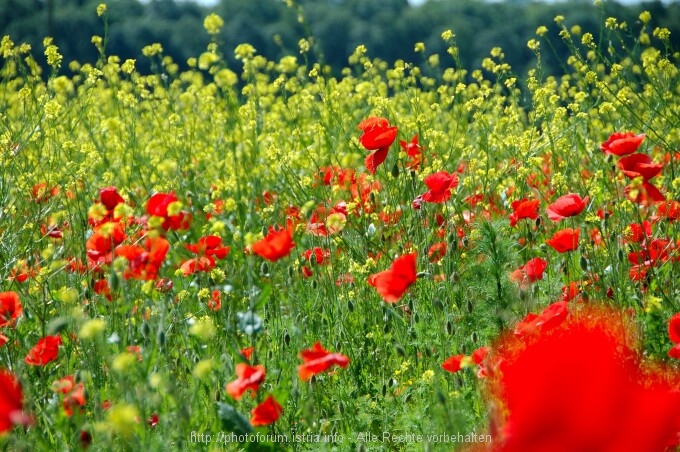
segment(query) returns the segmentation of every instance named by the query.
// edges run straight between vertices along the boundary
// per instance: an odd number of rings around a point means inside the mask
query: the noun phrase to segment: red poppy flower
[[[659,189],[650,182],[643,181],[641,186],[635,184],[635,183],[628,185],[625,189],[625,194],[628,199],[633,202],[645,206],[666,201],[665,197]]]
[[[58,348],[62,341],[61,337],[57,335],[53,336],[48,336],[41,338],[25,357],[25,362],[30,365],[43,366],[55,360],[58,356]]]
[[[212,310],[215,311],[219,311],[221,308],[221,292],[218,290],[213,290],[210,298],[207,303],[207,307]]]
[[[108,264],[112,262],[113,256],[112,252],[114,248],[123,242],[127,238],[123,224],[118,222],[107,222],[94,226],[93,233],[88,239],[86,243],[86,253],[88,260],[88,264],[92,267],[97,267],[103,264]]]
[[[364,132],[359,139],[362,146],[366,149],[374,152],[368,155],[365,160],[365,165],[367,169],[371,174],[375,174],[377,167],[385,161],[390,146],[396,138],[397,132],[397,127],[390,127],[387,119],[376,117],[369,117],[359,124],[358,129]]]
[[[448,247],[446,242],[439,242],[434,244],[429,248],[428,253],[428,258],[430,262],[437,262],[443,258],[447,254]]]
[[[419,143],[418,139],[418,135],[414,135],[410,142],[407,142],[403,140],[400,140],[400,145],[402,149],[408,156],[409,160],[406,164],[406,168],[412,169],[416,171],[418,170],[423,160],[422,153],[422,149]]]
[[[627,155],[633,153],[638,149],[645,137],[644,133],[637,135],[631,132],[618,132],[610,135],[607,141],[601,144],[601,149],[603,153],[619,156]]]
[[[466,356],[462,354],[452,356],[448,358],[443,362],[441,367],[448,372],[455,373],[461,370],[461,363]]]
[[[569,228],[565,228],[555,233],[550,239],[546,240],[546,244],[547,244],[560,253],[576,250],[579,245],[580,228],[575,229]]]
[[[239,349],[239,353],[247,360],[250,361],[252,355],[254,351],[254,347],[247,347],[240,350]]]
[[[627,177],[633,179],[637,177],[642,177],[644,181],[648,181],[660,173],[663,168],[663,164],[658,164],[652,163],[651,157],[645,154],[636,153],[625,157],[620,158],[617,165]]]
[[[47,182],[44,182],[37,184],[32,187],[31,196],[35,202],[41,203],[46,201],[60,193],[60,187],[56,186],[49,188]]]
[[[653,233],[652,228],[652,223],[646,220],[641,223],[631,223],[628,227],[626,231],[625,238],[628,243],[642,243],[646,239],[651,238]]]
[[[668,351],[668,356],[674,359],[680,359],[680,343],[678,343]]]
[[[26,425],[30,424],[31,420],[23,411],[23,395],[21,386],[17,378],[7,369],[0,369],[0,434],[5,432],[11,430],[13,426],[19,424]]]
[[[237,379],[227,384],[226,389],[230,396],[238,401],[249,388],[253,391],[252,396],[254,396],[260,385],[265,379],[265,367],[260,365],[253,366],[243,363],[236,364]]]
[[[171,204],[178,202],[178,197],[172,192],[170,193],[157,193],[152,196],[147,203],[146,210],[149,215],[162,218],[162,227],[165,231],[170,230],[184,230],[188,229],[191,221],[191,215],[185,211],[178,212],[171,215],[169,211]]]
[[[252,426],[264,426],[272,424],[279,418],[283,411],[283,407],[276,401],[272,395],[269,395],[265,401],[258,405],[251,411],[252,415],[250,422]]]
[[[301,350],[299,357],[303,359],[304,363],[298,366],[298,371],[301,381],[308,381],[311,377],[327,370],[334,365],[338,365],[342,368],[346,368],[350,362],[348,357],[338,353],[332,353],[324,349],[319,342],[316,342],[312,349]]]
[[[63,405],[66,415],[70,417],[73,413],[73,409],[76,407],[80,407],[81,409],[86,405],[84,384],[82,382],[76,384],[74,376],[67,376],[53,383],[53,388],[55,391],[65,395],[63,401]]]
[[[530,260],[522,266],[517,269],[510,274],[510,279],[519,283],[521,288],[525,288],[529,284],[542,279],[544,271],[547,267],[547,261],[538,257]]]
[[[668,383],[669,375],[662,375],[663,370],[641,368],[642,357],[632,345],[628,328],[632,323],[618,312],[592,308],[571,316],[548,332],[542,331],[529,341],[506,336],[495,345],[489,377],[493,403],[497,408],[492,415],[491,425],[497,426],[492,433],[497,441],[493,450],[505,451],[574,451],[593,450],[604,451],[637,450],[662,451],[672,444],[677,444],[680,427],[680,393],[675,389],[678,382]]]
[[[211,235],[209,236],[205,236],[200,238],[197,244],[186,244],[185,247],[194,254],[213,257],[219,259],[223,259],[230,253],[230,246],[222,246],[222,239],[217,236]]]
[[[669,322],[668,327],[668,331],[670,339],[673,343],[680,344],[680,313],[676,313],[676,314],[672,316]]]
[[[0,348],[6,344],[9,340],[10,339],[2,334],[0,334]]]
[[[403,255],[394,260],[389,270],[387,270],[374,274],[369,277],[368,283],[375,287],[384,300],[389,303],[394,303],[400,299],[411,284],[416,281],[416,263],[417,253],[412,253]]]
[[[0,293],[0,327],[8,326],[13,324],[23,311],[19,296],[16,292],[9,291]]]
[[[251,248],[254,253],[270,261],[276,261],[289,255],[295,244],[292,239],[292,224],[285,228],[281,228],[277,230],[272,227],[266,237],[253,244]]]
[[[587,204],[589,197],[587,196],[582,199],[579,194],[570,193],[559,198],[547,207],[547,215],[552,221],[557,222],[565,218],[578,215],[583,211]]]
[[[524,219],[528,219],[537,220],[539,213],[539,200],[528,200],[525,198],[513,201],[511,205],[513,212],[509,216],[511,227],[514,227],[519,220]]]
[[[451,196],[451,190],[456,188],[458,185],[458,177],[456,173],[450,174],[444,170],[436,173],[429,175],[424,179],[424,183],[428,186],[429,190],[422,195],[422,200],[426,202],[435,203],[442,203],[447,201]]]
[[[668,201],[659,203],[657,212],[657,216],[665,218],[671,221],[680,219],[680,202],[675,200]]]
[[[128,260],[128,268],[124,271],[123,276],[125,279],[154,280],[158,278],[158,273],[169,250],[170,246],[168,241],[162,237],[148,237],[144,243],[144,247],[133,245],[125,245],[119,246],[116,250],[116,255],[124,257]]]

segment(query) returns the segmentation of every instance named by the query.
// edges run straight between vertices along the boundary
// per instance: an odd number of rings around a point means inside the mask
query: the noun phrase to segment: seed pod
[[[109,285],[111,291],[114,292],[118,291],[118,290],[120,286],[120,279],[115,271],[111,271],[109,275],[108,281],[108,285]]]
[[[395,163],[392,168],[391,173],[392,177],[394,178],[398,178],[400,173],[397,163]]]
[[[446,405],[446,397],[444,393],[438,388],[437,388],[436,392],[436,396],[438,400],[442,405]]]
[[[157,338],[159,346],[161,349],[162,350],[165,348],[166,344],[166,335],[165,331],[161,330],[159,330]]]

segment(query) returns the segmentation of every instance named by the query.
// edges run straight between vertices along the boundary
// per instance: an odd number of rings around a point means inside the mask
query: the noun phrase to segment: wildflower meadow
[[[64,61],[58,47],[46,36],[43,50],[2,37],[0,80],[0,450],[344,450],[654,451],[677,450],[680,440],[680,54],[668,45],[669,30],[649,27],[650,14],[644,11],[634,24],[603,15],[598,39],[561,15],[539,27],[527,45],[536,60],[528,74],[514,74],[501,48],[492,48],[478,69],[460,66],[454,29],[441,33],[448,53],[430,54],[424,43],[412,43],[420,59],[386,64],[359,45],[339,75],[319,61],[313,36],[300,37],[299,53],[269,62],[251,45],[219,42],[222,19],[213,13],[204,19],[210,46],[187,62],[173,62],[156,42],[142,49],[153,70],[140,74],[136,61],[107,54],[107,5],[90,12],[101,17],[102,35],[91,38],[101,57],[95,62]],[[560,76],[543,73],[541,61],[559,39],[572,50]],[[226,55],[235,55],[242,67],[228,67]]]

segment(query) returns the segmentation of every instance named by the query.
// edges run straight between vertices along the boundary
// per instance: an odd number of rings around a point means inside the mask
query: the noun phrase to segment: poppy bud
[[[412,327],[411,326],[408,330],[408,335],[410,338],[414,338],[416,337],[416,333],[414,328]],[[417,318],[417,313],[416,316]]]
[[[394,387],[396,384],[396,382],[391,376],[389,380],[388,379],[388,384],[390,387]]]
[[[417,176],[416,172],[414,170],[410,170],[410,175],[412,180],[415,181]]]
[[[414,316],[414,321],[415,323],[419,323],[420,319],[420,317],[418,313],[415,313]]]
[[[460,277],[457,271],[453,271],[451,274],[450,279],[451,282],[457,283],[460,279]]]
[[[165,331],[161,330],[160,330],[157,337],[158,343],[161,350],[165,348],[166,342],[166,335]]]
[[[387,387],[384,383],[382,386],[382,396],[385,397],[385,395],[386,397]]]
[[[617,252],[617,257],[620,263],[624,261],[624,253],[622,249],[620,247]]]
[[[273,357],[273,351],[270,349],[268,352],[268,358],[270,361]]]
[[[519,297],[521,301],[526,301],[528,297],[527,291],[522,289],[520,289],[519,292]]]
[[[466,306],[468,313],[472,313],[474,308],[473,304],[472,304],[471,300],[468,299],[466,303]]]
[[[148,323],[149,322],[144,321],[142,324],[142,326],[141,331],[144,338],[147,338],[149,335],[150,331],[150,327]]]
[[[315,278],[312,282],[312,287],[313,289],[317,289],[318,285],[318,283],[316,279]]]
[[[400,173],[397,163],[395,163],[392,168],[391,173],[392,177],[394,178],[398,178]]]
[[[582,270],[587,272],[588,270],[588,261],[585,256],[581,255],[579,263]]]
[[[352,301],[353,300],[348,300],[348,310],[349,312],[353,312],[354,310],[354,305]]]
[[[539,217],[537,217],[535,221],[536,228],[537,227],[539,227],[541,223],[541,218]]]
[[[463,247],[465,247],[467,248],[469,244],[469,240],[468,240],[467,236],[466,236],[462,238],[462,243]]]
[[[404,403],[408,403],[409,402],[412,395],[411,393],[408,393],[404,399]]]
[[[292,278],[294,275],[294,270],[292,266],[289,266],[288,268],[288,272],[289,278]]]
[[[371,203],[372,204],[376,204],[376,201],[375,192],[371,191],[369,195],[369,199]]]
[[[395,344],[394,346],[397,353],[400,357],[404,357],[406,356],[406,352],[404,348],[399,344]]]
[[[447,238],[447,240],[450,246],[454,249],[457,247],[457,237],[455,234],[451,233],[450,233]]]
[[[527,240],[528,242],[532,242],[533,240],[533,235],[530,229],[529,231],[528,229],[527,234]]]
[[[284,333],[283,337],[285,345],[288,346],[290,342],[290,338],[291,339],[287,329],[283,331],[285,332]]]
[[[436,298],[432,300],[432,303],[436,310],[442,311],[444,310],[444,306],[443,305],[439,299]]]
[[[338,410],[341,415],[343,415],[345,411],[344,406],[344,405],[341,400],[338,404]]]
[[[267,275],[269,272],[269,266],[267,262],[262,262],[260,268],[260,274],[263,275]]]
[[[478,339],[477,334],[476,332],[473,332],[471,336],[471,339],[474,344],[476,344]]]
[[[450,320],[449,319],[446,323],[446,332],[448,335],[452,335],[453,333],[453,328],[452,324]]]
[[[119,288],[120,286],[120,279],[115,271],[111,271],[109,275],[108,282],[109,287],[112,292],[116,292]]]
[[[387,323],[386,323],[383,328],[383,331],[385,334],[389,332],[390,330],[389,324]]]
[[[438,388],[437,388],[436,392],[436,396],[438,400],[442,405],[446,405],[446,397],[444,393]]]

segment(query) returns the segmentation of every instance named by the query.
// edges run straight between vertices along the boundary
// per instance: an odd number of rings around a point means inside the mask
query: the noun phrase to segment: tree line
[[[419,6],[410,6],[407,0],[298,0],[286,2],[279,0],[222,0],[214,7],[205,7],[189,1],[161,0],[107,0],[107,26],[106,54],[137,59],[140,70],[149,69],[140,49],[157,41],[176,63],[186,67],[187,58],[199,56],[211,41],[203,26],[204,17],[214,11],[225,21],[218,39],[232,69],[237,71],[240,66],[234,59],[233,50],[239,43],[249,43],[265,58],[276,60],[286,55],[299,55],[298,43],[301,38],[313,37],[314,51],[311,56],[330,66],[336,74],[348,65],[347,59],[359,44],[366,45],[369,57],[377,57],[391,63],[399,59],[416,63],[433,53],[445,54],[448,44],[442,40],[441,33],[448,29],[453,30],[461,64],[466,68],[477,68],[493,47],[501,47],[514,72],[521,75],[534,64],[535,55],[527,46],[527,41],[536,37],[537,26],[546,25],[551,31],[550,51],[543,54],[541,64],[546,73],[560,73],[570,51],[558,36],[554,18],[563,14],[566,27],[577,24],[598,39],[605,18],[611,15],[628,23],[632,41],[640,27],[638,16],[644,9],[652,14],[651,28],[664,27],[671,31],[671,45],[677,49],[680,42],[680,4],[655,1],[626,6],[615,2],[604,2],[604,6],[594,6],[592,0],[571,0],[551,4],[525,0],[512,0],[490,3],[479,0],[430,0]],[[91,41],[92,35],[104,35],[104,24],[94,11],[103,0],[2,0],[5,5],[0,11],[0,35],[10,35],[13,41],[31,43],[35,57],[41,56],[43,37],[50,35],[59,47],[65,61],[96,62],[100,54]],[[414,44],[424,42],[425,50],[422,56],[414,52]]]

